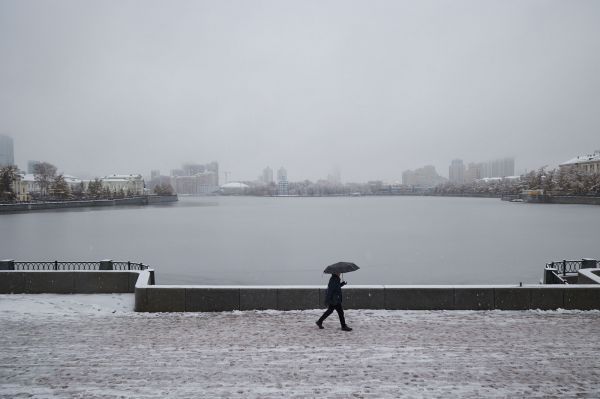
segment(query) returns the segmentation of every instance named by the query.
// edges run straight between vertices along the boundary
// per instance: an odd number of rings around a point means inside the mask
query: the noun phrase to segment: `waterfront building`
[[[0,135],[0,167],[9,166],[15,165],[14,160],[14,149],[13,140],[10,136],[4,135]]]
[[[280,167],[280,168],[277,173],[278,187],[278,195],[288,195],[289,193],[289,186],[286,169],[284,167]]]
[[[460,159],[451,160],[451,164],[449,168],[449,181],[452,183],[460,184],[464,183],[465,179],[465,167],[463,161]]]
[[[41,190],[35,178],[34,174],[30,173],[26,173],[28,174],[22,174],[21,177],[21,184],[25,187],[25,191],[29,194],[31,195],[32,194],[41,193]]]
[[[176,193],[180,194],[197,195],[203,195],[213,193],[219,190],[219,169],[218,162],[214,161],[207,164],[186,163],[182,165],[182,169],[175,169],[171,171],[171,184]]]
[[[596,150],[594,153],[586,155],[578,156],[563,163],[559,165],[559,169],[572,169],[580,171],[587,173],[600,173],[600,150]]]
[[[126,193],[129,193],[135,195],[144,195],[144,181],[141,174],[120,175],[114,174],[112,175],[106,176],[100,179],[104,188],[108,188],[112,192],[118,192],[122,190]]]
[[[438,174],[435,169],[435,167],[431,165],[429,165],[419,168],[413,171],[411,170],[404,171],[402,175],[402,184],[409,186],[412,186],[424,188],[430,188],[442,183],[446,181],[446,179]]]

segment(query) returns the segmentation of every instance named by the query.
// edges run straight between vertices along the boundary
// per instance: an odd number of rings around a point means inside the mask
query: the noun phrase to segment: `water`
[[[344,277],[350,282],[357,284],[453,284],[536,283],[541,279],[544,263],[552,260],[600,257],[598,230],[600,223],[600,206],[507,203],[497,199],[412,197],[268,198],[240,197],[207,197],[203,198],[181,198],[178,203],[160,206],[125,207],[52,211],[0,215],[0,258],[20,260],[94,260],[107,259],[141,261],[156,268],[158,284],[324,284],[328,278],[321,273],[325,266],[340,260],[354,261],[362,269]]]

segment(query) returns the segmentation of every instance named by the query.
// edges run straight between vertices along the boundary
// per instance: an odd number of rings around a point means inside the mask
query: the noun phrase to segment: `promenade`
[[[133,313],[133,294],[75,295],[0,295],[0,398],[42,398],[289,397],[379,398],[384,397],[600,397],[600,311],[417,311],[347,310],[348,323],[355,331],[348,333],[341,332],[335,313],[326,321],[324,331],[313,325],[321,310],[205,313]]]

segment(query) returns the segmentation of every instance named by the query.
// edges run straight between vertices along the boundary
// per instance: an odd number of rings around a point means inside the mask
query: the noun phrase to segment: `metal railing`
[[[145,270],[149,268],[149,266],[141,263],[126,261],[87,261],[67,262],[54,260],[56,261],[32,261],[24,262],[14,261],[14,270],[46,270],[50,271],[65,270]]]
[[[566,260],[550,262],[546,264],[545,271],[545,284],[568,284],[568,277],[577,273],[581,268],[600,267],[600,262],[592,259],[584,259],[580,260]]]

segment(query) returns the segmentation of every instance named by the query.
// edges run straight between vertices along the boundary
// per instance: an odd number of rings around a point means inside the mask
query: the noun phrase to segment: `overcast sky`
[[[600,148],[600,1],[398,1],[22,1],[0,0],[0,132],[14,137],[16,163],[24,169],[28,159],[49,161],[68,174],[93,176],[114,173],[143,173],[159,168],[164,175],[186,161],[209,162],[216,159],[233,180],[254,180],[265,166],[286,166],[290,180],[325,178],[338,165],[344,181],[401,180],[402,171],[433,163],[440,174],[447,176],[449,162],[456,157],[471,162],[507,156],[516,156],[517,172],[559,162]]]

